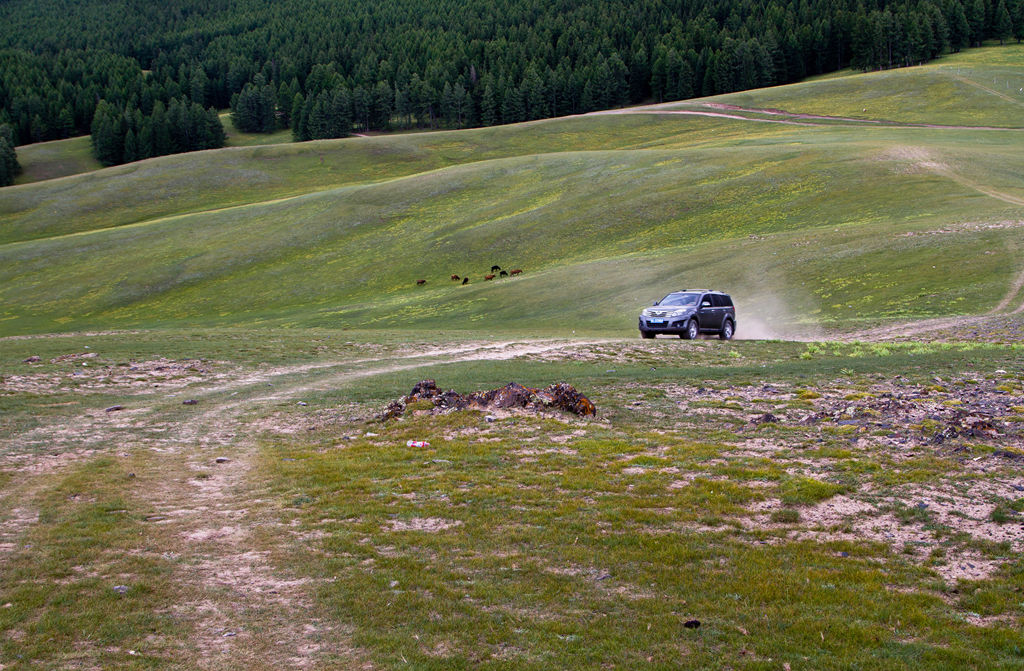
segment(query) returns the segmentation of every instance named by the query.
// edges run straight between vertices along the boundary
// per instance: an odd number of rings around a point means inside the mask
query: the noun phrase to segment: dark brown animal
[[[491,268],[491,272],[496,272],[502,269],[497,265],[493,265]]]
[[[513,276],[521,274],[523,272],[522,269],[514,269],[509,273]]]
[[[421,286],[426,284],[427,280],[423,279],[418,279],[416,282],[417,286]]]
[[[489,274],[484,276],[484,280],[493,280],[495,276],[494,274]]]
[[[462,285],[466,285],[469,283],[469,279],[468,277],[464,277],[462,281]]]
[[[453,281],[457,281],[461,279],[459,275],[455,274],[452,274],[451,276],[451,280]]]
[[[508,277],[508,272],[507,272],[503,270],[499,272],[499,277]]]

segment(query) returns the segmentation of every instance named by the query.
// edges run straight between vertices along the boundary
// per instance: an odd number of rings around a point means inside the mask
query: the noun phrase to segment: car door
[[[718,330],[721,326],[721,309],[715,307],[714,295],[706,294],[700,298],[700,305],[698,309],[698,319],[700,324],[701,330],[709,331]]]

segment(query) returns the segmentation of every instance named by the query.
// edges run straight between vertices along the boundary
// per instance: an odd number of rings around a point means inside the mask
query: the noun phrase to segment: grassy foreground
[[[3,509],[0,567],[0,659],[16,668],[695,668],[792,669],[1019,668],[1023,658],[1020,463],[1024,410],[1020,346],[971,344],[833,344],[649,341],[425,340],[356,332],[231,331],[129,333],[5,340],[0,365]],[[537,385],[569,380],[598,404],[598,418],[469,411],[434,417],[415,405],[404,419],[384,424],[372,419],[382,406],[428,376],[464,392],[516,381]],[[963,422],[981,412],[994,432],[970,434]],[[405,447],[409,439],[430,441],[428,448]]]

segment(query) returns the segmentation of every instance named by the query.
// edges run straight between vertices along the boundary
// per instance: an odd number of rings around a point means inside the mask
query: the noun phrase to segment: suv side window
[[[713,307],[721,307],[725,306],[722,296],[717,294],[710,295],[711,301]]]
[[[730,296],[725,294],[719,296],[721,302],[722,307],[732,307],[733,303]]]

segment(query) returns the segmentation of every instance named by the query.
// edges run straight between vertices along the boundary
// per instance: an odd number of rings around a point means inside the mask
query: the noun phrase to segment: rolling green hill
[[[1024,47],[985,49],[901,72],[842,77],[700,101],[754,109],[781,108],[793,113],[861,116],[887,122],[870,124],[742,112],[743,119],[645,111],[581,116],[488,129],[232,148],[174,156],[11,188],[0,191],[0,333],[162,326],[254,324],[403,329],[630,333],[638,307],[676,287],[714,285],[739,299],[741,336],[746,314],[777,326],[852,328],[894,319],[982,313],[998,307],[1015,309],[1024,195],[1024,130],[903,127],[900,123],[1017,127],[1018,98],[979,86],[993,77],[1024,82]],[[492,264],[525,270],[519,278],[482,281]],[[448,280],[451,273],[471,277],[468,287]],[[684,111],[714,110],[691,103]]]

